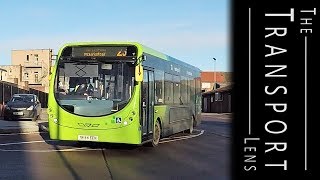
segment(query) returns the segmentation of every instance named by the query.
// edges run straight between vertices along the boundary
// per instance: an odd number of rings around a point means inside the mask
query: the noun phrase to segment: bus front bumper
[[[54,122],[49,120],[49,130],[50,138],[53,139],[61,140],[78,141],[101,142],[117,143],[132,144],[141,144],[141,131],[137,130],[140,128],[134,126],[134,124],[133,124],[123,127],[111,129],[86,129],[76,128],[64,126],[54,123]]]

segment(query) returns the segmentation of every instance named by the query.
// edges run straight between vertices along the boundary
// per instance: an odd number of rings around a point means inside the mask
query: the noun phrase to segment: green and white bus
[[[180,132],[185,131],[192,133],[194,127],[201,122],[201,105],[200,70],[195,67],[135,42],[88,42],[86,43],[72,43],[64,45],[59,52],[54,66],[51,70],[48,100],[49,129],[50,139],[78,141],[90,141],[131,144],[142,144],[147,143],[153,146],[157,146],[161,137],[165,137]]]

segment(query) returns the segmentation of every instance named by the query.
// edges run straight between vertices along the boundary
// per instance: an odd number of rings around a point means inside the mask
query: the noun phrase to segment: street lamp
[[[216,60],[216,58],[213,58],[214,62],[214,79],[213,88],[215,91],[216,87],[216,73],[215,68],[216,64],[215,66]]]

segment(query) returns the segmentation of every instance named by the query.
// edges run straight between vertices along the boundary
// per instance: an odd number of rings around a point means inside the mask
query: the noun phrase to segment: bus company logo
[[[79,123],[77,124],[81,127],[99,127],[100,124],[96,124],[86,123]]]

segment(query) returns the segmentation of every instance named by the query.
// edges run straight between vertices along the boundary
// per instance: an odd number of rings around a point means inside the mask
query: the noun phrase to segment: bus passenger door
[[[149,70],[144,70],[143,79],[141,100],[142,108],[142,120],[141,124],[142,128],[142,141],[148,140],[153,138],[153,133],[154,105],[154,72]]]

